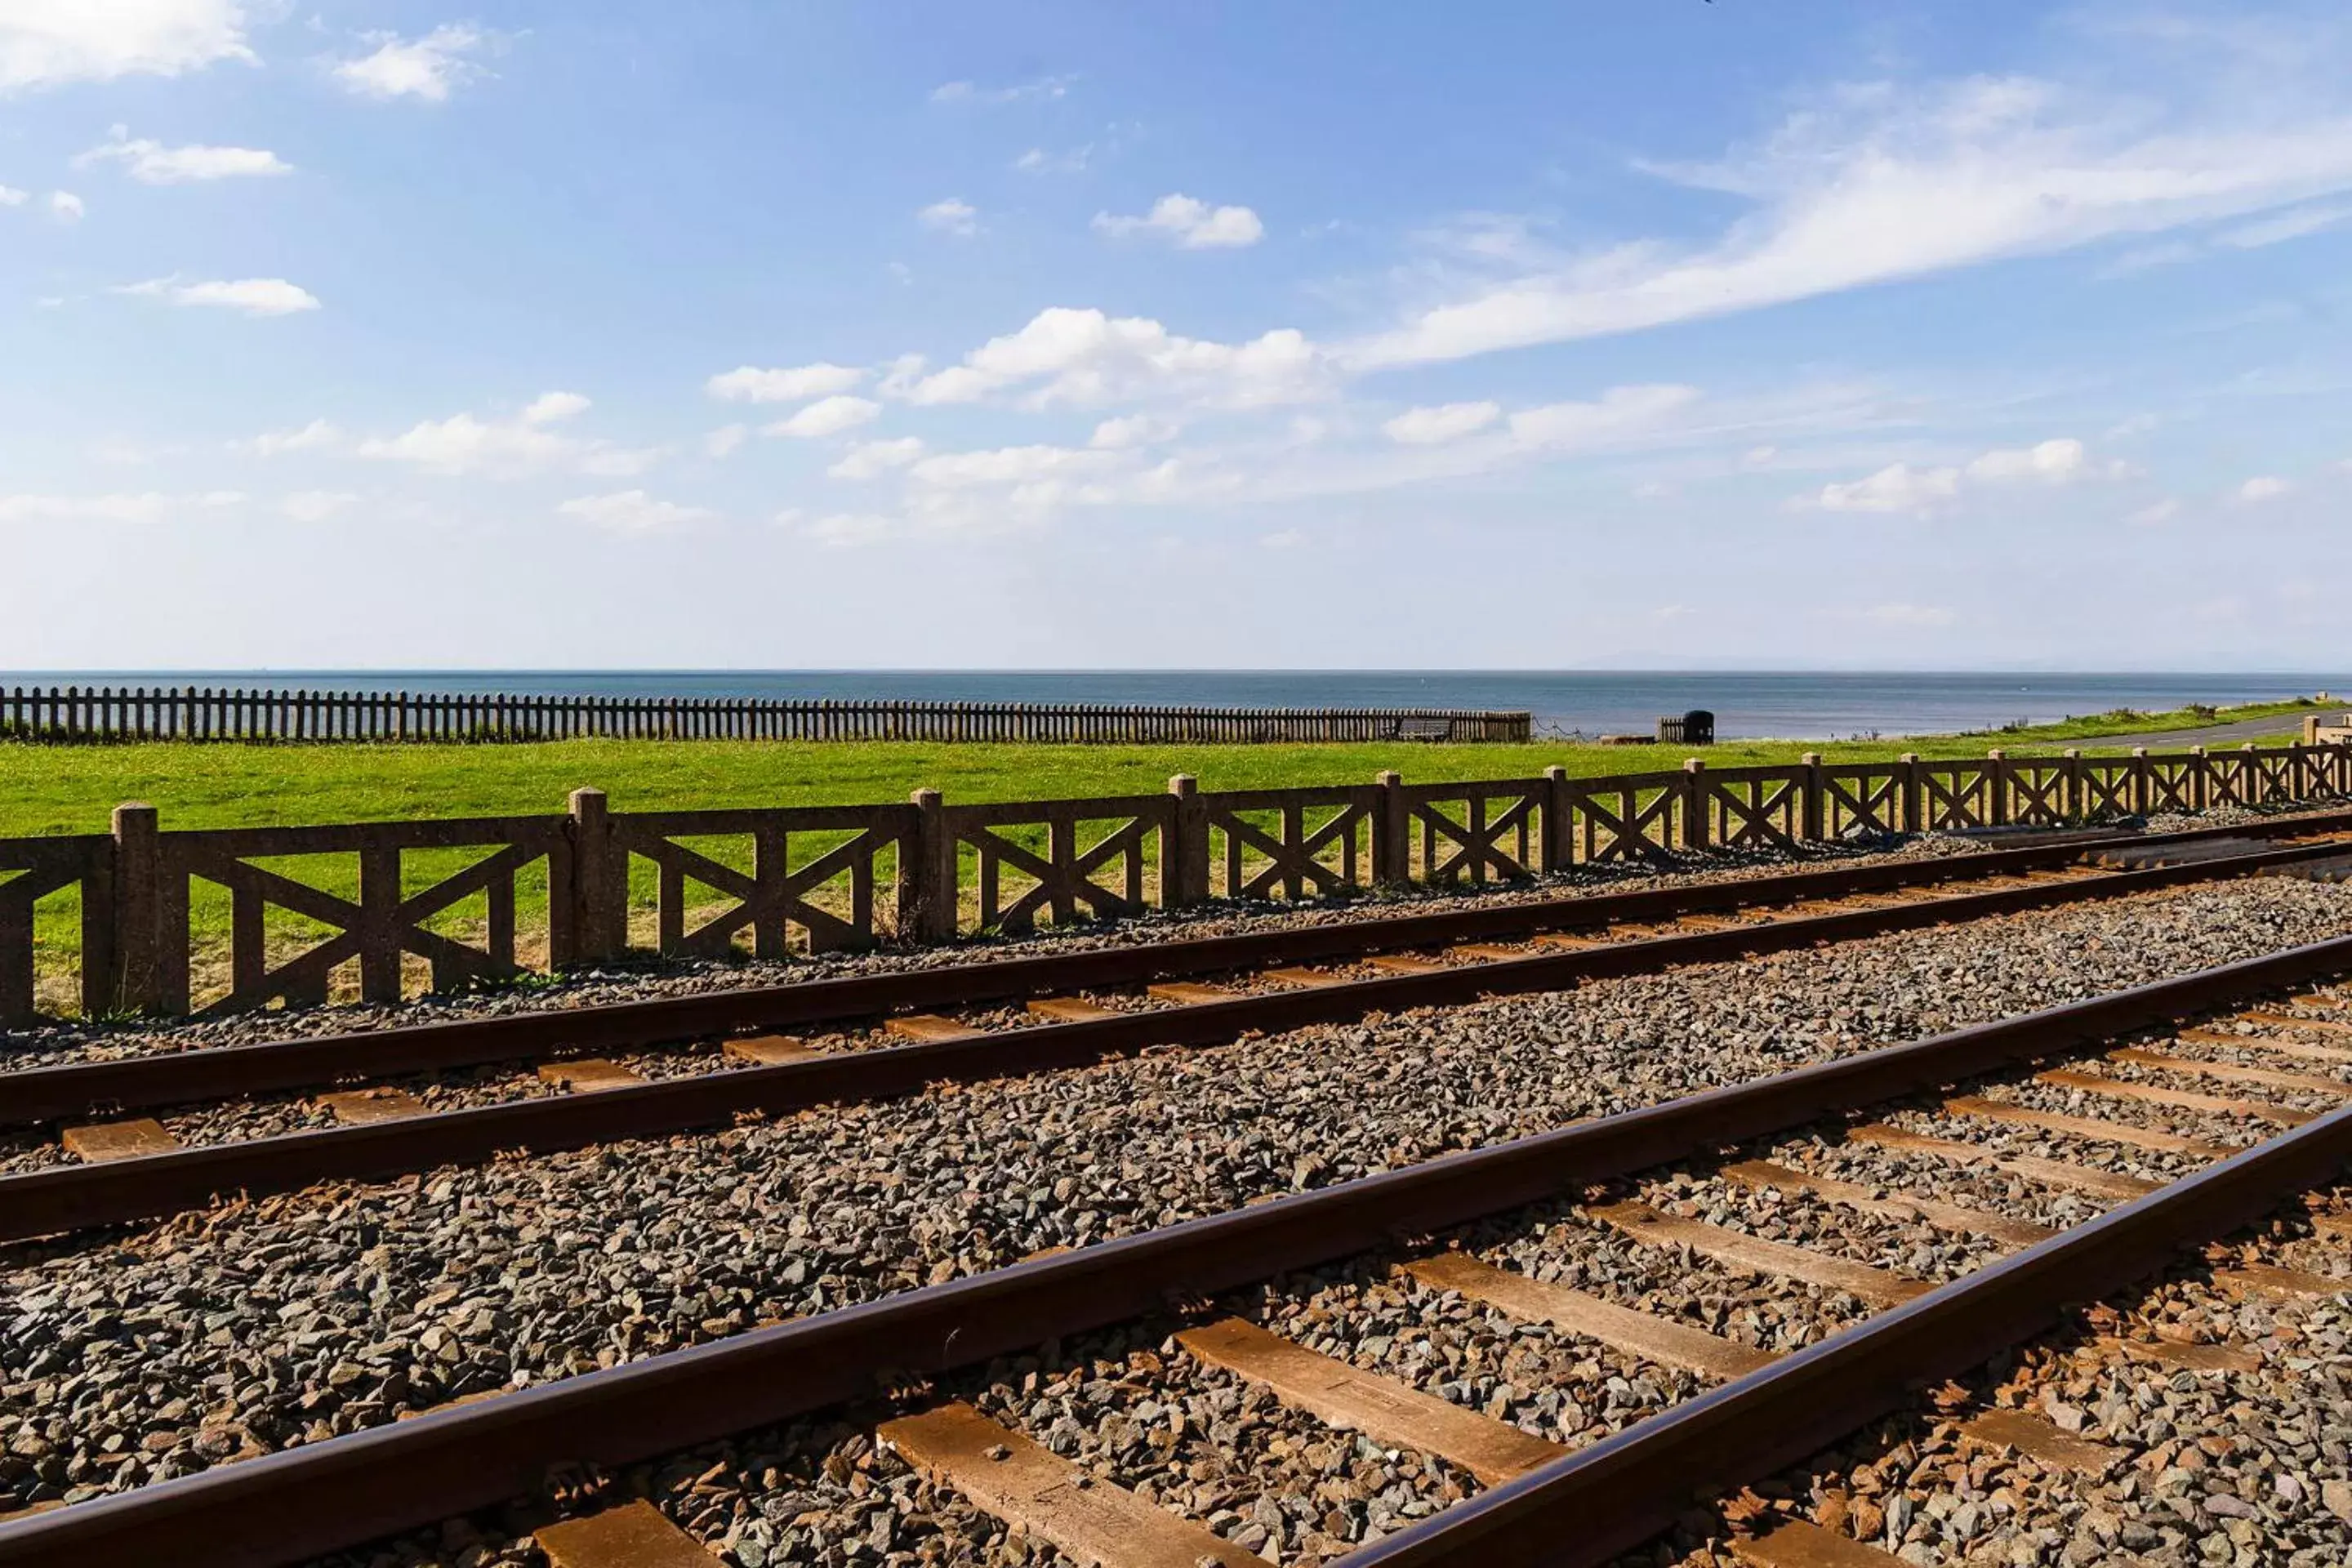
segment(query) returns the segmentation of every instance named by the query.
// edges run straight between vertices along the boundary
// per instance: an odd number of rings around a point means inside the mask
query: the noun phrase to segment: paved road
[[[2053,742],[2037,742],[2020,748],[2039,751],[2062,750],[2067,746],[2110,748],[2145,747],[2150,750],[2178,750],[2195,745],[2232,746],[2275,736],[2300,734],[2304,712],[2297,711],[2265,719],[2252,720],[2200,728],[2132,735],[2104,736]],[[2319,710],[2326,717],[2338,720],[2342,710],[2331,709]]]

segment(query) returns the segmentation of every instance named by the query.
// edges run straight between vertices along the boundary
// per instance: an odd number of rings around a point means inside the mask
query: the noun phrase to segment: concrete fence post
[[[1559,763],[1547,766],[1542,775],[1547,784],[1542,803],[1540,870],[1547,874],[1568,870],[1573,862],[1572,805],[1570,798],[1567,770]]]
[[[134,802],[119,805],[112,813],[111,898],[114,918],[111,974],[106,988],[113,1010],[156,1014],[168,1010],[168,988],[163,946],[166,937],[158,811],[147,803]]]
[[[952,942],[959,930],[958,855],[954,837],[947,820],[943,795],[936,789],[918,788],[908,797],[916,811],[911,874],[913,919],[908,929],[919,941]]]
[[[1411,854],[1409,813],[1400,773],[1383,770],[1374,781],[1380,793],[1374,811],[1372,842],[1372,875],[1377,886],[1402,887],[1411,880]]]
[[[1173,798],[1168,826],[1161,846],[1160,901],[1162,908],[1180,908],[1205,902],[1209,897],[1211,874],[1208,811],[1194,775],[1178,774],[1169,779],[1168,789]]]
[[[1921,761],[1917,753],[1903,753],[1898,760],[1901,766],[1899,787],[1899,830],[1906,834],[1918,834],[1927,831],[1924,784]]]
[[[581,787],[568,796],[572,853],[572,940],[574,962],[584,966],[617,958],[626,946],[627,891],[625,854],[616,856],[606,793],[600,789]]]
[[[1697,758],[1689,758],[1685,761],[1681,793],[1682,844],[1686,850],[1706,850],[1711,842],[1711,816],[1705,762]]]
[[[1822,758],[1819,753],[1808,752],[1801,756],[1800,763],[1806,772],[1800,787],[1798,837],[1801,841],[1817,842],[1826,839],[1826,789]]]

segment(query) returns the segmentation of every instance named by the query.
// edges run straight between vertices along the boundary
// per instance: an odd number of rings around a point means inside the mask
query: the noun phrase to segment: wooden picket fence
[[[1264,709],[1055,704],[573,696],[71,686],[0,689],[0,737],[60,743],[150,741],[249,742],[502,742],[577,739],[1103,743],[1243,743],[1390,741],[1528,742],[1533,730],[1529,712],[1427,709]]]
[[[2106,820],[2126,814],[2290,805],[2352,797],[2352,746],[2298,746],[2210,753],[2036,756],[1711,768],[1695,758],[1675,772],[1579,779],[1556,767],[1529,779],[1408,785],[1391,773],[1361,785],[1206,793],[1181,775],[1162,793],[1080,800],[953,805],[927,789],[902,804],[616,814],[599,790],[574,791],[564,813],[474,819],[166,832],[147,805],[119,806],[110,834],[0,839],[0,1023],[24,1025],[42,1014],[213,1014],[352,997],[389,1003],[415,994],[592,967],[638,954],[718,959],[948,941],[1226,900],[1340,900],[1383,886],[1475,887],[1715,847],[1766,850],[1845,837]]]

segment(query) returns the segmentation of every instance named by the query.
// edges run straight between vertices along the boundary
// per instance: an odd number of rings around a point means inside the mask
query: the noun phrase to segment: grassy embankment
[[[1159,792],[1171,774],[1190,771],[1210,790],[1364,782],[1391,767],[1412,783],[1525,777],[1558,763],[1580,777],[1675,770],[1686,753],[1684,747],[1389,743],[1237,746],[1087,746],[585,741],[497,746],[156,744],[63,747],[0,743],[0,837],[104,831],[112,805],[135,798],[157,805],[166,829],[555,813],[576,785],[604,787],[616,811],[896,802],[918,785],[941,789],[950,802],[1047,799]],[[1929,758],[1980,756],[1990,743],[2014,746],[2139,732],[2295,711],[2292,703],[2222,711],[2100,717],[1984,735],[1839,742],[1736,742],[1706,750],[1710,767],[1786,763],[1812,750],[1832,762],[1882,760],[1911,750]],[[59,997],[78,914],[72,894],[44,900],[37,915],[46,996]],[[199,881],[192,907],[204,973],[219,981],[228,927],[227,895]],[[347,857],[314,857],[278,868],[342,897],[353,895],[357,870]],[[478,858],[466,851],[407,856],[411,891]],[[274,909],[268,922],[272,947],[292,952],[323,931]],[[517,889],[524,931],[544,926],[544,879],[527,876]],[[631,892],[647,937],[655,889],[652,867],[637,862]],[[433,923],[455,937],[472,933],[483,918],[478,899]],[[697,846],[723,861],[747,867],[749,844],[730,840]]]

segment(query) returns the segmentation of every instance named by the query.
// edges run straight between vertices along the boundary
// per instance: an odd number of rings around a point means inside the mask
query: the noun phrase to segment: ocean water
[[[2306,672],[2197,673],[1960,673],[1706,671],[497,671],[493,670],[352,671],[281,669],[236,671],[0,671],[0,685],[222,686],[619,696],[736,697],[1261,707],[1420,707],[1529,710],[1543,733],[1649,732],[1658,716],[1712,710],[1722,738],[1822,739],[1941,733],[2105,712],[2123,706],[2146,711],[2352,691],[2352,675]]]

